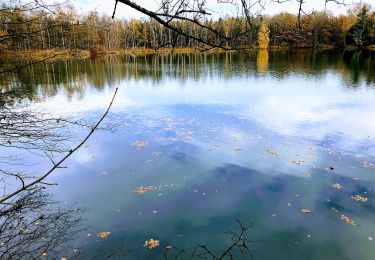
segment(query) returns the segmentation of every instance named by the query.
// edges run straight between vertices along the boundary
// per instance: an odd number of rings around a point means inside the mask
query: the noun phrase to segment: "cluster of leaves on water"
[[[145,247],[151,250],[152,249],[153,249],[159,246],[160,244],[160,242],[161,241],[157,240],[151,238],[150,240],[146,240],[144,244],[144,248]]]
[[[355,221],[344,215],[341,215],[340,218],[343,222],[344,221],[349,224],[355,227],[357,227],[359,226]],[[353,194],[355,195],[351,195],[351,198],[356,201],[359,202],[367,202],[368,200],[368,198],[362,196],[357,194]],[[341,184],[337,183],[330,185],[330,187],[336,189],[341,189],[343,186]],[[332,210],[336,213],[338,213],[338,211],[337,209],[333,207]],[[370,238],[369,236],[369,240],[371,240]]]

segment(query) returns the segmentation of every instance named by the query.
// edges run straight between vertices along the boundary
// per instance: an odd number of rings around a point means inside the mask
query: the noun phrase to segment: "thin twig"
[[[118,90],[118,88],[116,88],[115,92],[109,105],[106,111],[100,119],[95,125],[84,139],[73,149],[69,150],[69,153],[66,155],[50,169],[50,170],[40,177],[32,182],[26,185],[23,185],[23,187],[7,195],[0,199],[0,204],[4,203],[3,202],[8,200],[18,194],[39,183],[40,183],[49,175],[55,170],[68,158],[76,151],[86,142],[106,116],[108,113],[113,103],[113,102]]]

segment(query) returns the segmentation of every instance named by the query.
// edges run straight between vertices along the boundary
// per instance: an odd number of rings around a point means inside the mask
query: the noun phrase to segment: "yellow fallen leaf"
[[[337,189],[341,189],[343,186],[338,183],[336,183],[329,186],[332,188]]]
[[[351,198],[359,202],[366,202],[368,199],[359,195],[352,195]]]
[[[365,168],[375,168],[375,164],[367,162],[363,162],[362,166]]]
[[[294,160],[291,162],[297,165],[301,165],[305,163],[305,161],[301,160]]]
[[[274,157],[278,157],[279,155],[277,152],[273,151],[270,149],[266,149],[265,151],[270,154],[270,155]]]
[[[301,212],[306,214],[311,213],[311,210],[307,208],[303,208],[302,210],[301,208]]]
[[[151,250],[152,249],[153,249],[159,246],[160,242],[159,244],[160,241],[159,240],[149,239],[151,240],[146,240],[144,246]]]
[[[140,194],[142,194],[149,191],[155,190],[161,188],[157,186],[140,186],[140,187],[133,191],[134,192]]]
[[[360,226],[357,224],[352,220],[348,217],[344,215],[341,215],[340,219],[351,225],[355,227],[356,227]]]
[[[98,236],[102,238],[106,238],[112,233],[107,231],[103,231],[99,233],[98,232]]]
[[[147,144],[148,146],[148,142],[146,141],[136,141],[131,145],[134,146],[138,149],[143,149]]]

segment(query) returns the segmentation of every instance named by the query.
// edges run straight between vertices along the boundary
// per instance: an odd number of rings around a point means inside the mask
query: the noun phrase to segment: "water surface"
[[[35,108],[50,112],[54,115],[75,116],[93,122],[98,119],[108,105],[116,87],[120,88],[115,102],[103,125],[112,129],[95,132],[86,145],[64,164],[67,168],[56,171],[48,180],[60,184],[49,189],[66,206],[86,207],[83,223],[87,228],[76,240],[69,256],[81,258],[101,258],[111,255],[122,258],[137,259],[161,259],[166,246],[171,245],[185,251],[181,259],[189,258],[197,243],[206,245],[218,255],[231,244],[231,236],[224,231],[240,231],[236,219],[253,226],[248,230],[248,239],[261,241],[249,244],[254,259],[375,259],[375,246],[370,237],[375,237],[375,195],[374,191],[375,177],[375,58],[374,53],[290,51],[243,54],[230,53],[190,55],[130,57],[109,57],[92,60],[68,61],[35,65],[26,72],[13,75],[10,81],[2,80],[8,89],[16,89],[13,99],[27,101]],[[152,250],[143,247],[144,242],[151,238],[160,240],[160,246]],[[48,160],[40,160],[35,169],[40,171],[50,166]],[[140,194],[135,191],[141,186],[152,186],[157,188]],[[340,218],[343,214],[353,220],[360,226],[351,226]],[[76,143],[88,130],[76,127]],[[359,203],[350,197],[357,194],[369,200]],[[101,231],[112,232],[106,239],[96,235]],[[341,189],[331,188],[336,183],[342,185]],[[309,209],[310,213],[302,213],[300,209]]]

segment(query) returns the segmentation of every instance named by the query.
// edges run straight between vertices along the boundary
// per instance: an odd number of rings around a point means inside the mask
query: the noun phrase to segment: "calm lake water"
[[[48,189],[60,202],[62,207],[81,207],[87,209],[82,215],[82,226],[86,227],[73,242],[68,258],[102,259],[106,257],[134,259],[162,259],[166,247],[170,245],[184,251],[178,259],[189,259],[197,244],[205,245],[218,256],[231,244],[231,235],[225,231],[240,232],[236,219],[253,226],[247,232],[247,239],[259,241],[248,244],[254,259],[375,259],[375,178],[375,53],[290,51],[286,52],[263,52],[247,54],[225,53],[221,54],[132,57],[109,57],[92,60],[70,61],[35,65],[23,73],[15,74],[11,81],[2,80],[8,88],[18,88],[13,99],[29,103],[32,108],[47,111],[54,115],[72,116],[94,122],[98,120],[108,105],[117,86],[118,92],[113,107],[103,123],[103,129],[94,133],[87,143],[64,164],[67,168],[56,171],[47,180],[59,184]],[[31,166],[34,172],[43,172],[51,166],[48,159],[37,157],[38,164]],[[72,126],[75,135],[72,144],[77,143],[89,130],[85,128]],[[151,238],[159,240],[161,245],[151,251],[142,245]],[[353,200],[352,195],[359,195],[368,199],[364,203]],[[97,235],[102,231],[111,232],[105,239]],[[135,192],[140,186],[150,188],[143,193]],[[345,217],[357,223],[358,227],[347,223]],[[27,155],[27,160],[35,162],[35,155]],[[169,256],[176,255],[177,249],[167,251]],[[239,251],[234,251],[235,259],[241,255]],[[341,184],[341,188],[333,188],[332,184]],[[303,214],[302,209],[311,210]]]

